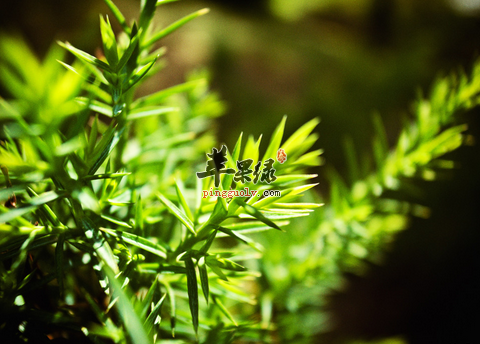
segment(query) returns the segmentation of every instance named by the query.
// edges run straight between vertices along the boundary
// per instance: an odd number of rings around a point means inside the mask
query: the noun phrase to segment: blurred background
[[[232,148],[240,132],[268,137],[284,115],[288,115],[286,137],[310,118],[320,117],[318,148],[324,148],[326,166],[335,167],[341,174],[346,175],[343,143],[346,137],[352,138],[360,157],[371,155],[372,113],[378,112],[384,121],[390,143],[396,142],[402,121],[410,111],[411,103],[420,91],[426,93],[436,77],[460,69],[468,70],[478,55],[480,44],[480,0],[290,0],[202,1],[184,0],[162,6],[156,18],[158,27],[162,27],[193,11],[206,7],[211,9],[210,13],[192,22],[162,42],[167,48],[166,62],[168,67],[147,83],[148,92],[181,83],[190,70],[206,67],[212,75],[212,87],[228,105],[227,114],[218,119],[216,129],[219,141]],[[328,343],[341,342],[346,338],[364,340],[398,337],[409,343],[477,343],[479,278],[478,233],[479,150],[474,146],[461,149],[453,157],[463,165],[450,179],[431,183],[417,182],[425,192],[420,202],[432,208],[430,220],[414,219],[409,229],[399,235],[387,254],[382,265],[372,265],[363,277],[344,274],[345,286],[341,291],[331,292],[328,303],[332,319],[328,334],[317,338]],[[108,13],[106,6],[100,0],[5,0],[0,3],[0,31],[23,35],[42,57],[54,40],[69,41],[79,48],[94,53],[101,44],[97,13]],[[138,13],[138,1],[114,1],[131,19]],[[318,192],[328,195],[328,185],[322,167],[311,172],[320,174]],[[466,114],[471,133],[478,133],[477,114]]]

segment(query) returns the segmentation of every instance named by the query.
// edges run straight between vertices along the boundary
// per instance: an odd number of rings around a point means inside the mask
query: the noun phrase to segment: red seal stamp
[[[284,149],[280,148],[277,152],[277,161],[281,163],[282,165],[287,159],[287,155]]]

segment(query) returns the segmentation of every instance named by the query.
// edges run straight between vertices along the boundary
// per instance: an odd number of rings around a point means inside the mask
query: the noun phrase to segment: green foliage
[[[420,96],[414,106],[414,118],[406,120],[395,145],[390,148],[380,115],[374,115],[373,160],[359,155],[350,139],[345,142],[349,172],[346,179],[333,170],[329,170],[330,194],[326,206],[320,207],[319,197],[309,192],[316,184],[306,184],[317,175],[305,173],[307,169],[321,165],[321,150],[310,151],[318,136],[314,131],[320,120],[312,119],[284,141],[285,116],[261,153],[261,138],[239,136],[233,151],[226,151],[225,169],[239,169],[236,161],[252,159],[252,167],[273,159],[276,179],[270,182],[242,183],[232,174],[223,174],[217,189],[214,185],[215,175],[201,179],[195,173],[205,170],[205,160],[216,143],[211,121],[224,113],[224,104],[208,89],[209,77],[205,70],[190,74],[184,83],[140,97],[136,92],[146,79],[163,68],[158,63],[165,50],[157,44],[162,38],[209,10],[201,9],[156,32],[151,26],[156,8],[171,1],[142,0],[139,19],[130,24],[113,2],[104,0],[123,31],[115,34],[109,17],[99,17],[104,56],[93,56],[64,41],[53,47],[43,61],[39,61],[20,38],[0,36],[0,81],[8,94],[0,100],[1,141],[0,248],[0,333],[7,342],[64,339],[100,343],[197,342],[212,343],[285,341],[307,343],[326,326],[322,295],[339,285],[342,271],[362,272],[366,261],[377,261],[395,233],[407,227],[409,215],[424,216],[427,208],[393,198],[397,190],[411,190],[411,178],[435,179],[442,170],[454,168],[455,162],[443,158],[464,143],[466,126],[458,123],[457,114],[478,105],[480,62],[475,65],[470,77],[460,74],[436,80],[429,97]],[[284,164],[274,160],[280,147],[289,154]],[[281,191],[280,197],[263,196],[264,191]],[[254,196],[237,197],[246,186]],[[308,202],[298,202],[305,192]],[[73,63],[61,62],[72,57],[76,57]],[[282,233],[291,220],[294,225]],[[402,342],[395,338],[384,342]]]
[[[212,337],[227,341],[240,336],[260,341],[263,332],[248,318],[256,310],[238,311],[244,304],[255,305],[255,293],[249,284],[258,273],[246,268],[262,248],[247,234],[287,225],[289,219],[306,215],[318,205],[297,203],[298,196],[316,184],[302,185],[314,175],[303,174],[306,167],[319,164],[319,151],[306,153],[316,139],[311,133],[318,121],[312,121],[285,142],[295,156],[283,164],[275,163],[277,179],[271,183],[246,184],[235,182],[232,175],[225,176],[217,191],[222,193],[249,188],[257,194],[247,198],[205,196],[203,190],[213,190],[213,178],[197,179],[195,173],[204,169],[206,154],[215,146],[210,120],[223,113],[224,105],[208,88],[208,75],[204,72],[192,73],[185,83],[142,97],[136,96],[135,90],[155,71],[163,50],[152,48],[160,39],[208,10],[200,10],[155,33],[151,24],[156,7],[164,2],[142,0],[139,20],[129,25],[113,1],[105,1],[124,31],[116,34],[108,17],[99,17],[104,56],[94,56],[66,42],[52,48],[44,62],[40,62],[20,39],[2,36],[1,81],[8,93],[8,100],[0,98],[0,119],[3,126],[0,162],[3,171],[0,213],[0,290],[2,338],[23,341],[52,338],[80,339],[86,337],[94,343],[118,342],[145,343],[165,339],[175,342],[210,341]],[[281,145],[285,123],[285,118],[275,132],[262,161],[273,158]],[[249,137],[242,158],[258,160],[260,144]],[[234,168],[242,153],[241,134],[226,167]],[[280,190],[281,197],[263,197],[265,190]],[[65,63],[65,50],[77,58],[73,64]],[[199,298],[199,284],[206,302]]]
[[[348,238],[349,243],[358,245],[357,249],[346,247],[346,253],[352,259],[343,259],[343,264],[350,265],[355,269],[359,265],[355,260],[374,253],[384,246],[396,231],[406,228],[408,214],[427,217],[427,209],[421,206],[385,197],[386,194],[409,188],[409,179],[420,178],[428,181],[435,180],[442,170],[455,168],[455,162],[441,157],[460,147],[466,140],[466,124],[459,124],[458,114],[474,107],[478,104],[478,95],[480,83],[480,63],[476,62],[470,78],[463,74],[450,76],[436,81],[428,98],[420,96],[413,106],[414,112],[414,121],[406,121],[393,150],[389,149],[381,120],[378,115],[373,117],[377,133],[373,140],[373,151],[375,158],[375,168],[367,166],[366,170],[371,172],[353,174],[351,183],[344,183],[338,175],[332,174],[332,192],[330,206],[323,209],[322,223],[320,230],[325,236],[334,235]],[[355,166],[355,154],[352,144],[348,154],[352,171],[360,171],[360,166]]]
[[[420,192],[413,186],[415,179],[431,181],[444,177],[446,171],[451,170],[458,165],[444,156],[472,139],[467,132],[467,126],[461,122],[460,114],[477,106],[480,89],[480,61],[476,61],[470,77],[461,72],[436,80],[427,98],[420,94],[413,106],[413,118],[404,120],[404,125],[393,148],[389,147],[384,127],[378,114],[373,115],[373,123],[376,133],[372,140],[373,160],[360,155],[355,151],[353,142],[347,138],[345,146],[349,175],[346,179],[333,169],[329,169],[330,196],[326,205],[315,212],[309,218],[295,222],[297,230],[286,237],[267,236],[263,243],[269,252],[279,252],[264,257],[259,268],[266,276],[262,293],[275,296],[273,303],[270,297],[265,299],[263,307],[270,308],[269,315],[275,306],[281,323],[282,337],[292,342],[307,343],[312,341],[312,336],[328,329],[323,298],[331,289],[341,287],[341,272],[363,273],[368,262],[380,263],[382,254],[397,232],[407,228],[410,215],[427,218],[430,211],[427,207],[397,198],[400,190],[412,199]],[[303,326],[289,326],[285,324],[307,324]],[[289,250],[285,255],[286,246]]]

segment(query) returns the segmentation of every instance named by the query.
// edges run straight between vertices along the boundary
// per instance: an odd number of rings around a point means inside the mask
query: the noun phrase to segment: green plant
[[[462,115],[475,108],[479,104],[480,81],[480,62],[476,61],[469,76],[462,71],[435,80],[428,96],[420,94],[412,107],[412,116],[404,119],[402,128],[394,147],[389,147],[386,132],[380,116],[375,114],[372,121],[376,132],[372,142],[372,157],[356,153],[352,140],[345,139],[346,159],[348,163],[348,176],[342,176],[332,168],[327,172],[330,189],[330,194],[325,206],[300,223],[296,223],[297,230],[284,237],[267,234],[261,242],[274,254],[266,255],[261,261],[260,269],[265,275],[263,282],[264,307],[268,309],[267,314],[276,313],[282,338],[294,343],[311,343],[314,335],[328,331],[328,316],[325,311],[325,295],[341,286],[343,272],[361,274],[367,269],[369,264],[381,262],[383,254],[398,232],[407,228],[411,217],[429,218],[429,209],[425,205],[414,203],[420,192],[415,182],[419,180],[430,182],[446,178],[458,167],[458,163],[448,155],[463,145],[472,144],[473,138]],[[286,324],[303,324],[290,327]],[[285,246],[290,248],[286,255]]]
[[[320,151],[307,152],[316,140],[317,119],[311,120],[283,142],[285,117],[274,132],[262,156],[260,152],[260,140],[249,137],[243,145],[241,134],[232,152],[226,152],[225,169],[241,169],[235,162],[252,159],[253,164],[275,158],[280,146],[289,154],[285,164],[274,163],[276,179],[270,183],[235,183],[232,173],[221,177],[218,191],[243,190],[247,185],[250,191],[280,190],[282,197],[213,197],[215,174],[200,180],[195,173],[206,171],[205,156],[216,144],[211,120],[224,112],[224,104],[208,89],[209,77],[206,71],[192,72],[182,84],[141,97],[135,92],[146,79],[163,68],[160,59],[165,52],[157,41],[208,10],[200,10],[157,32],[151,23],[156,7],[171,1],[143,0],[138,21],[129,24],[112,0],[104,0],[123,30],[115,35],[108,17],[100,19],[104,56],[93,56],[65,42],[54,45],[41,63],[20,38],[1,36],[0,80],[8,94],[0,100],[0,120],[3,126],[0,159],[1,168],[0,247],[0,333],[6,342],[62,340],[99,343],[116,342],[146,343],[151,341],[220,343],[289,341],[308,344],[325,326],[323,295],[340,285],[342,271],[362,273],[367,261],[377,261],[395,233],[407,227],[410,215],[423,215],[427,208],[394,198],[397,190],[409,191],[412,178],[435,179],[440,170],[453,168],[456,163],[443,157],[466,141],[465,126],[456,115],[478,105],[480,63],[476,63],[470,77],[460,74],[436,80],[429,97],[420,96],[414,107],[414,117],[406,120],[395,147],[390,148],[379,116],[374,117],[373,159],[357,154],[351,141],[345,141],[350,174],[346,179],[331,169],[329,175],[331,190],[325,206],[310,214],[323,200],[309,192],[305,204],[296,200],[316,184],[304,184],[315,176],[304,171],[321,164]],[[64,63],[66,50],[77,57],[74,63]],[[286,226],[293,220],[286,234],[268,230]]]
[[[205,169],[205,154],[216,145],[210,128],[212,118],[222,114],[224,105],[208,89],[208,76],[205,72],[193,73],[185,83],[141,97],[134,94],[145,79],[162,68],[157,62],[165,50],[155,46],[161,38],[207,11],[200,10],[159,31],[152,30],[152,19],[157,7],[170,1],[142,0],[139,19],[130,25],[112,1],[104,0],[123,30],[118,34],[114,33],[108,17],[99,18],[104,56],[95,57],[66,42],[53,47],[41,63],[20,39],[4,36],[0,41],[3,53],[0,66],[0,78],[8,93],[8,101],[0,97],[0,117],[3,127],[0,161],[3,171],[0,213],[0,302],[2,307],[0,328],[4,339],[22,341],[61,339],[97,342],[122,342],[145,343],[167,338],[174,342],[227,342],[239,337],[262,340],[265,331],[248,317],[255,312],[254,288],[250,281],[259,274],[246,268],[263,248],[246,234],[286,225],[289,219],[307,215],[319,204],[296,202],[297,198],[316,184],[303,184],[315,175],[304,174],[304,168],[319,165],[320,151],[307,152],[317,138],[312,132],[318,122],[310,121],[281,145],[286,118],[281,122],[260,159],[260,140],[249,137],[242,150],[242,134],[231,153],[226,152],[226,168],[235,170],[239,159],[264,162],[275,157],[280,146],[291,153],[284,164],[275,163],[276,180],[246,184],[234,180],[234,174],[226,175],[218,186],[218,191],[241,190],[246,186],[259,193],[251,197],[210,197],[207,191],[216,189],[212,183],[217,176],[201,179],[195,173]],[[281,197],[257,197],[270,188],[281,192]],[[78,59],[72,64],[63,63],[65,49]],[[206,302],[199,295],[199,284]],[[221,167],[215,159],[217,174]]]

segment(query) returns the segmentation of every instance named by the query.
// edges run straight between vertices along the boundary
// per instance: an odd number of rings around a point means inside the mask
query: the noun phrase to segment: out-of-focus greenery
[[[389,143],[393,144],[401,127],[401,119],[419,88],[428,89],[439,73],[447,73],[460,65],[469,68],[480,47],[477,39],[479,32],[477,11],[459,11],[452,3],[462,3],[462,1],[435,0],[429,1],[396,0],[338,1],[321,0],[309,1],[256,1],[268,10],[263,15],[258,8],[248,11],[254,4],[249,4],[231,11],[220,12],[212,11],[212,17],[218,14],[199,36],[211,48],[209,56],[203,58],[212,63],[214,70],[214,81],[229,105],[228,111],[242,125],[249,125],[259,133],[272,131],[275,123],[286,113],[299,124],[313,117],[321,117],[323,131],[316,146],[325,150],[325,159],[342,172],[346,173],[343,145],[345,137],[351,137],[361,153],[367,153],[370,139],[374,133],[370,119],[373,111],[379,111],[386,126]],[[221,136],[225,141],[232,135],[227,119],[220,119],[222,126]],[[287,18],[272,9],[276,7],[284,7]],[[230,1],[211,1],[228,7]]]
[[[349,141],[347,148],[350,176],[346,182],[334,169],[330,173],[330,197],[326,205],[307,220],[295,224],[296,230],[287,238],[268,236],[265,244],[271,252],[280,252],[263,257],[261,270],[265,273],[266,304],[271,307],[275,298],[280,306],[277,316],[282,327],[283,337],[293,342],[309,342],[311,337],[328,329],[326,315],[320,311],[324,308],[321,295],[340,286],[340,277],[342,272],[362,273],[368,262],[378,263],[382,253],[398,231],[407,228],[409,216],[428,217],[428,208],[393,196],[399,190],[412,196],[419,192],[413,187],[415,179],[434,180],[446,170],[452,170],[456,165],[455,161],[441,158],[470,140],[466,134],[467,126],[454,116],[479,104],[480,66],[477,62],[471,76],[456,75],[436,80],[428,98],[419,98],[414,107],[415,115],[413,122],[406,121],[394,149],[389,149],[383,125],[377,115],[373,120],[377,132],[372,143],[374,160],[371,164],[359,161],[353,145]],[[303,324],[296,327],[289,327],[288,323]]]

